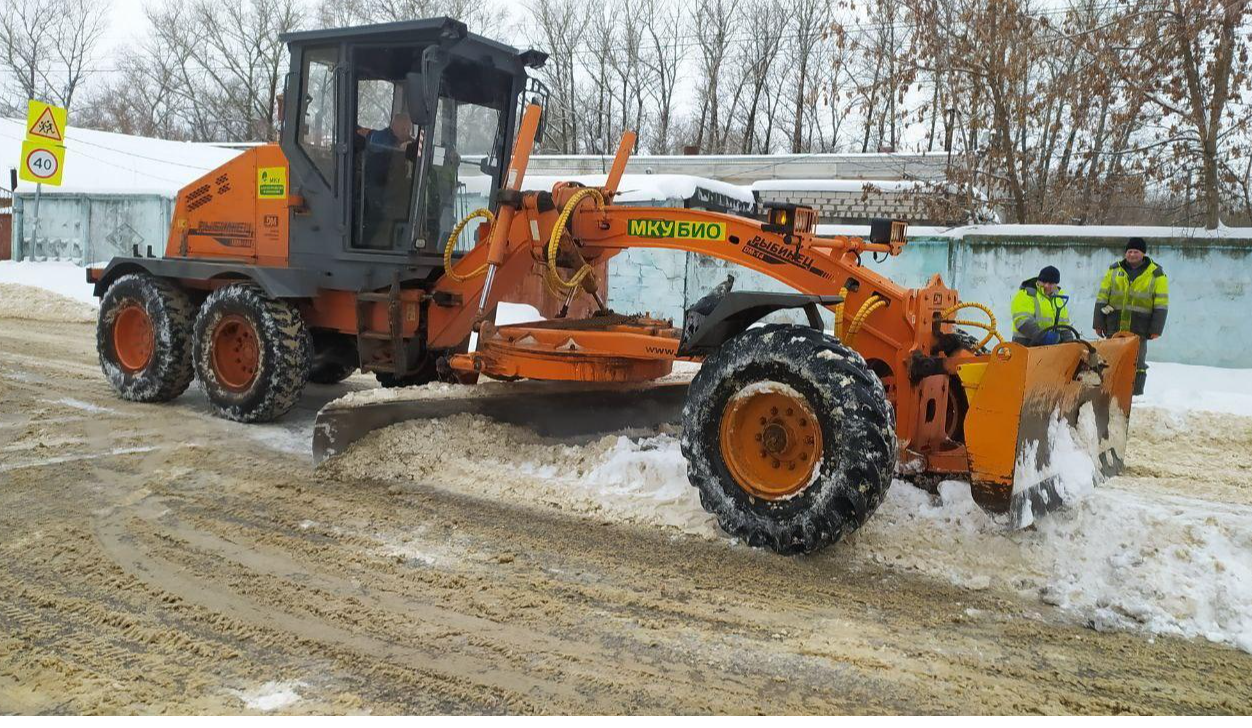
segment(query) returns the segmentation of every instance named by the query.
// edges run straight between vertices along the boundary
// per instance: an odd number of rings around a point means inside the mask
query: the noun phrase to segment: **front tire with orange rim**
[[[684,410],[683,452],[688,462],[689,479],[700,492],[701,503],[730,535],[783,554],[812,552],[834,543],[863,524],[881,503],[890,485],[896,462],[894,419],[881,384],[860,356],[835,339],[809,327],[776,325],[747,330],[724,344],[706,360],[691,385]]]
[[[186,293],[173,282],[137,272],[120,276],[110,284],[101,302],[97,325],[97,348],[102,371],[120,397],[137,402],[164,402],[175,398],[185,392],[193,377],[191,358],[191,338],[194,307]]]
[[[219,416],[242,422],[266,422],[280,417],[295,405],[309,377],[312,357],[312,343],[298,309],[289,302],[269,297],[257,284],[237,283],[217,289],[203,303],[196,318],[193,341],[193,357],[197,376],[212,406]]]

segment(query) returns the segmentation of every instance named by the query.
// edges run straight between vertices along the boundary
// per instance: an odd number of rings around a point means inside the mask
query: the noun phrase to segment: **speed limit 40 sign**
[[[61,186],[64,166],[65,147],[59,144],[48,142],[25,140],[22,145],[22,161],[19,175],[22,180],[53,186]]]

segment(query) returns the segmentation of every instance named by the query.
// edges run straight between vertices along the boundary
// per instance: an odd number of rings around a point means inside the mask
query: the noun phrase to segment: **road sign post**
[[[26,127],[26,138],[22,144],[22,162],[19,168],[19,177],[23,180],[36,183],[36,192],[34,206],[34,229],[32,239],[38,245],[40,222],[40,205],[43,185],[61,186],[65,159],[64,139],[67,127],[67,110],[34,100],[29,100]]]

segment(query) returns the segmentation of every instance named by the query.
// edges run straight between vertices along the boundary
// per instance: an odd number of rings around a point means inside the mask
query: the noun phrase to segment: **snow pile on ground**
[[[708,537],[717,536],[712,520],[701,508],[696,491],[687,483],[685,463],[677,439],[670,432],[640,437],[607,435],[582,446],[547,442],[529,429],[498,423],[478,415],[458,415],[440,420],[414,420],[371,433],[363,442],[323,466],[331,473],[351,480],[364,471],[381,478],[431,483],[458,492],[620,522],[662,526]]]
[[[0,283],[18,284],[38,288],[85,303],[98,305],[93,293],[93,286],[86,281],[86,269],[73,263],[63,262],[0,261]]]
[[[228,691],[242,701],[247,708],[264,712],[274,711],[291,705],[303,699],[296,689],[307,686],[304,682],[296,681],[270,681],[252,690],[245,691],[239,690]]]
[[[1135,400],[1135,406],[1155,407],[1173,412],[1204,411],[1225,413],[1252,417],[1252,371],[1170,363],[1150,362],[1145,394]]]
[[[96,309],[90,305],[37,287],[0,282],[0,318],[53,322],[94,322],[96,318]]]
[[[1252,652],[1252,417],[1146,407],[1139,402],[1132,413],[1127,472],[1095,488],[1083,430],[1054,429],[1054,473],[1060,477],[1070,506],[1022,531],[1008,531],[1006,519],[990,516],[973,502],[968,483],[947,481],[932,495],[900,480],[894,483],[878,513],[843,543],[814,557],[860,560],[935,577],[969,589],[1000,588],[1056,606],[1097,629],[1126,629],[1208,639]],[[620,522],[669,527],[707,538],[723,538],[689,484],[678,440],[672,433],[602,437],[583,447],[549,443],[527,430],[468,415],[443,420],[410,422],[380,431],[326,467],[351,479],[367,465],[384,478],[427,482],[459,492]],[[1154,365],[1147,400],[1185,389],[1198,404],[1232,401],[1215,391],[1222,386],[1241,387],[1249,373],[1206,376],[1194,367]]]
[[[1005,524],[982,511],[973,501],[966,483],[951,481],[941,484],[937,497],[896,481],[878,513],[846,543],[844,556],[863,557],[894,568],[928,574],[971,589],[1002,588],[1061,607],[1097,629],[1142,629],[1152,633],[1202,637],[1252,652],[1252,507],[1175,495],[1136,491],[1133,480],[1117,478],[1024,531],[1006,531]]]

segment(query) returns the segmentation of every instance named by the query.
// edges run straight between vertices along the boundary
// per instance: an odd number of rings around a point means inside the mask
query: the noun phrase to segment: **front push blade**
[[[1012,529],[1024,528],[1102,480],[1120,473],[1123,468],[1138,342],[1132,335],[1093,342],[1076,342],[1030,348],[1009,342],[996,347],[980,378],[967,394],[970,407],[965,423],[973,497],[987,511],[1007,513]]]

